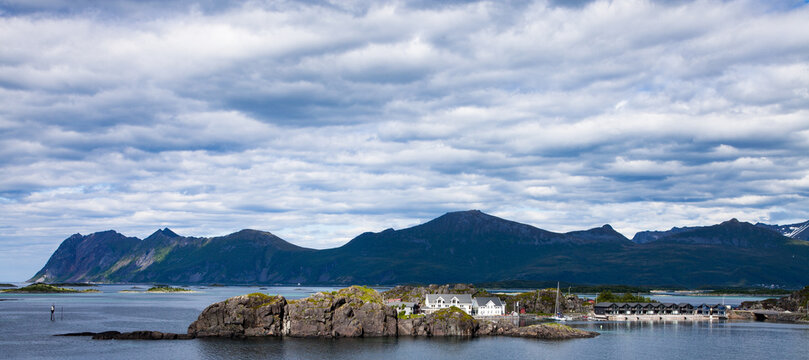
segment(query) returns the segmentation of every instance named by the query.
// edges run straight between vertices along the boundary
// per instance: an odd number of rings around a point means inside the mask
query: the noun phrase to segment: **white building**
[[[454,306],[462,310],[468,314],[472,314],[472,297],[468,294],[427,294],[426,297],[424,306],[422,309],[423,312],[428,314],[442,309]]]
[[[392,301],[388,301],[387,305],[392,307],[399,313],[403,311],[406,316],[412,315],[415,311],[415,307],[416,303],[414,302]]]
[[[473,313],[478,316],[496,316],[505,314],[505,307],[499,298],[495,297],[477,297],[473,299]]]

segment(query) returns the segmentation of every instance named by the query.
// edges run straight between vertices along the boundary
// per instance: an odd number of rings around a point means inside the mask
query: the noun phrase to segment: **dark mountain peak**
[[[110,229],[110,230],[101,231],[90,234],[87,236],[104,236],[119,235],[123,236],[123,235],[114,230]]]
[[[180,236],[167,227],[165,228],[158,231],[160,231],[165,235],[169,237],[178,237]]]
[[[257,230],[253,229],[243,229],[239,231],[229,235],[228,236],[238,235],[239,236],[263,236],[278,237],[276,236],[270,232]]]
[[[484,226],[490,224],[516,224],[525,226],[529,226],[487,214],[479,210],[469,210],[467,211],[450,212],[419,226],[426,226],[431,227],[433,226],[455,228],[462,227],[475,227]]]
[[[145,239],[146,240],[152,240],[166,238],[170,239],[180,237],[180,236],[168,228],[166,227],[167,228],[157,230]]]
[[[569,232],[567,235],[590,241],[597,241],[601,242],[605,241],[626,242],[630,242],[630,240],[615,230],[608,224],[587,230]]]
[[[119,260],[122,255],[129,252],[137,246],[140,240],[133,237],[127,237],[113,230],[108,230],[85,235],[75,234],[63,241],[42,269],[30,281],[50,281],[57,279],[68,281],[73,281],[78,279],[93,268],[107,268]]]
[[[111,243],[124,241],[128,244],[131,243],[131,240],[139,240],[138,238],[128,237],[114,230],[107,230],[89,234],[84,236],[79,235],[82,243]]]
[[[661,237],[659,241],[670,242],[679,242],[728,246],[746,248],[769,248],[782,245],[789,239],[777,232],[769,229],[754,225],[748,222],[741,222],[734,218],[716,225],[701,227],[688,228],[680,232]]]
[[[441,216],[433,220],[454,221],[487,220],[485,219],[497,218],[478,210],[468,210],[466,211],[448,212]]]
[[[541,229],[530,225],[508,220],[485,213],[479,210],[467,210],[469,211],[450,212],[428,222],[408,229],[399,230],[413,234],[428,233],[445,240],[454,239],[463,241],[475,238],[482,240],[509,239],[520,242],[524,240],[533,244],[562,241],[566,240],[564,235]]]
[[[244,229],[237,232],[221,237],[211,238],[215,241],[224,241],[230,243],[248,246],[269,246],[275,250],[286,250],[290,251],[311,250],[311,249],[298,246],[291,243],[275,235],[270,232],[251,229]]]

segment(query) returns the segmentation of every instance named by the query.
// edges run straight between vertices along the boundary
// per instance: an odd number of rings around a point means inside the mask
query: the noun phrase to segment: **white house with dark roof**
[[[392,307],[399,313],[403,311],[406,316],[414,314],[416,310],[416,302],[405,302],[398,300],[396,301],[389,301],[385,304]]]
[[[473,299],[473,305],[472,303],[473,314],[477,316],[497,316],[505,314],[505,307],[499,298],[495,297],[477,297]]]
[[[421,310],[425,313],[431,313],[446,308],[454,306],[459,308],[468,314],[472,314],[472,309],[473,303],[471,295],[467,294],[427,294],[426,297],[424,306]]]

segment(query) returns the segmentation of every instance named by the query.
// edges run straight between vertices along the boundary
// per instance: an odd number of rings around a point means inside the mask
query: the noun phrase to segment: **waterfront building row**
[[[627,303],[619,302],[602,302],[594,305],[594,311],[595,315],[615,316],[628,315],[691,315],[712,316],[725,317],[728,309],[727,306],[719,304],[704,304],[694,305],[687,303],[637,303],[631,302]]]

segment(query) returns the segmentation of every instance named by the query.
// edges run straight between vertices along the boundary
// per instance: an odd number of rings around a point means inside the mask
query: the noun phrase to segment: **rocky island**
[[[187,334],[178,334],[147,331],[124,333],[115,332],[62,334],[69,336],[91,336],[95,339],[189,339],[199,337],[237,338],[260,337],[308,337],[331,338],[349,337],[444,336],[510,336],[543,339],[567,339],[596,337],[598,333],[581,330],[558,324],[543,324],[519,327],[510,322],[482,320],[476,319],[457,308],[451,307],[430,314],[406,316],[398,314],[395,309],[385,304],[382,294],[372,289],[359,286],[352,286],[336,291],[318,293],[304,299],[288,300],[281,296],[272,296],[260,293],[237,296],[208,306],[188,328]]]
[[[90,289],[80,290],[69,288],[65,288],[43,283],[36,283],[20,288],[16,288],[10,289],[0,290],[0,292],[7,293],[95,293],[100,291],[96,289]]]

